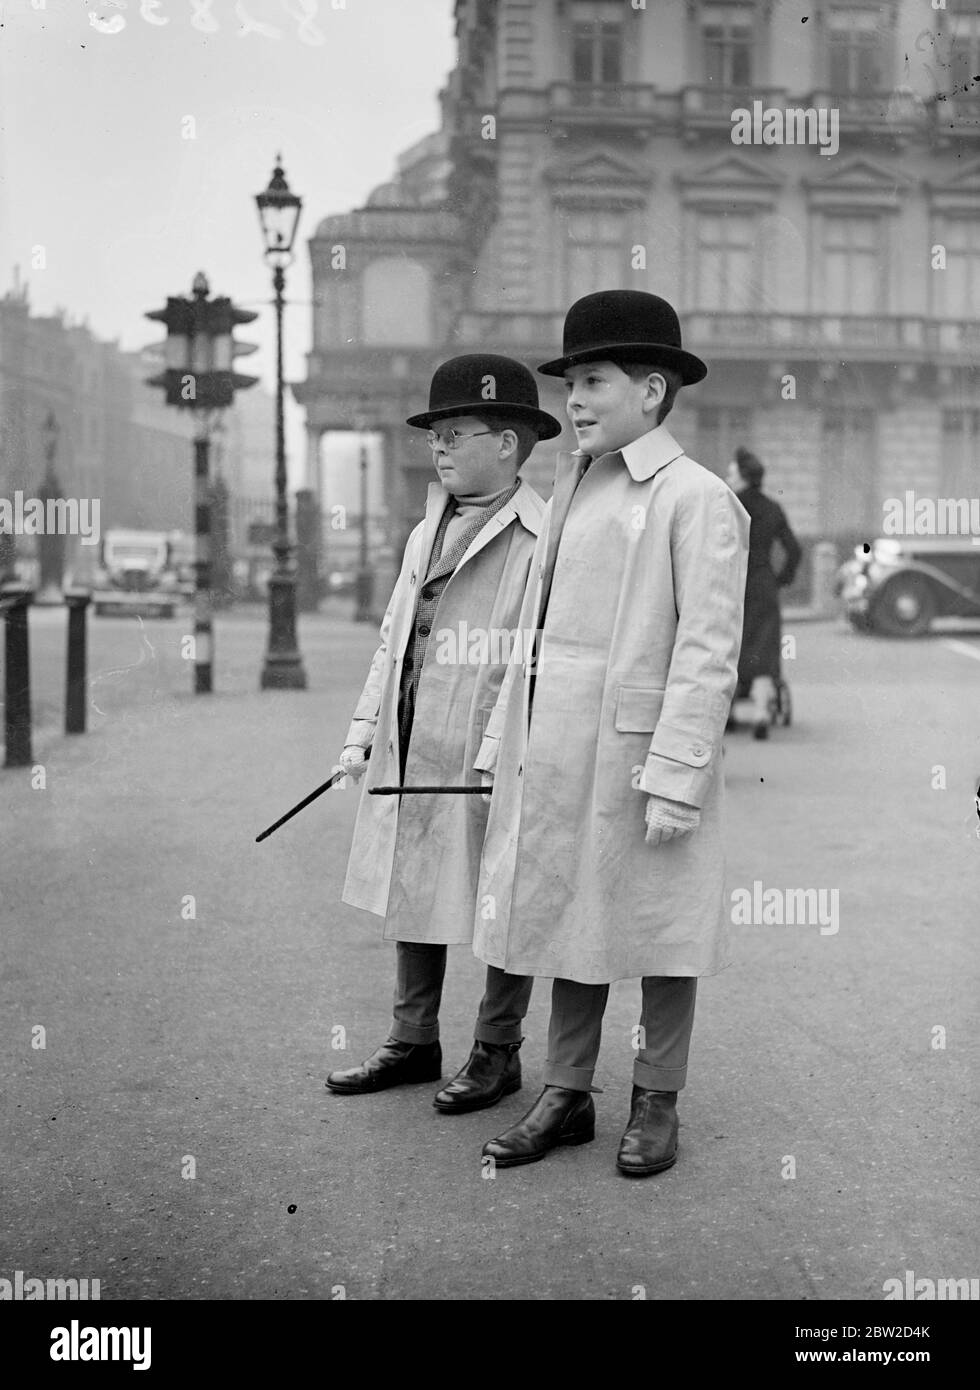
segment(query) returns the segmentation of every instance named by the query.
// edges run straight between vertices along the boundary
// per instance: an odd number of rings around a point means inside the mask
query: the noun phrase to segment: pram
[[[769,725],[788,727],[792,724],[792,693],[788,682],[780,674],[773,682],[774,692],[769,702]],[[736,690],[726,727],[729,731],[736,729],[740,722],[744,728],[745,721],[738,721],[735,717],[735,710],[738,703],[749,699],[749,692],[740,685]]]

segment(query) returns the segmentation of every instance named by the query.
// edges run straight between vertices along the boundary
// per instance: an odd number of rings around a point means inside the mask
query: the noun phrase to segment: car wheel
[[[912,637],[925,634],[937,612],[937,605],[929,584],[918,575],[910,574],[897,577],[888,582],[876,597],[870,617],[872,628],[888,636]]]

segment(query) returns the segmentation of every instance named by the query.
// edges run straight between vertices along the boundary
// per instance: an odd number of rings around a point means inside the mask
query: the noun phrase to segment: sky
[[[0,294],[10,288],[16,263],[36,313],[63,307],[73,320],[87,319],[94,333],[134,349],[161,338],[162,327],[142,317],[173,294],[189,294],[193,275],[203,268],[214,292],[260,312],[260,319],[238,330],[238,337],[259,343],[261,351],[240,361],[240,368],[274,384],[274,349],[271,274],[265,264],[254,196],[266,186],[280,150],[290,187],[304,199],[294,264],[287,277],[286,376],[301,380],[310,343],[311,281],[306,241],[322,217],[363,205],[372,188],[391,179],[398,153],[439,126],[437,95],[454,61],[452,0],[2,0],[0,35]]]

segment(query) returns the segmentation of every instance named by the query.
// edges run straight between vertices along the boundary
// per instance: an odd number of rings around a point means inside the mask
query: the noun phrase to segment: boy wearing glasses
[[[536,443],[560,434],[561,424],[538,408],[537,383],[524,365],[505,357],[479,354],[456,357],[439,367],[432,378],[428,411],[408,418],[407,424],[425,430],[439,480],[430,485],[425,516],[409,537],[400,573],[381,627],[381,637],[339,761],[353,778],[365,777],[342,900],[386,917],[385,938],[396,942],[396,981],[389,1039],[359,1066],[329,1073],[326,1085],[337,1094],[364,1093],[442,1077],[438,1015],[449,944],[471,944],[480,859],[488,808],[480,795],[368,796],[366,787],[386,785],[481,785],[473,766],[508,663],[544,504],[517,473]],[[443,1113],[461,1113],[491,1106],[522,1084],[518,1051],[533,981],[490,966],[467,1063],[433,1101]]]

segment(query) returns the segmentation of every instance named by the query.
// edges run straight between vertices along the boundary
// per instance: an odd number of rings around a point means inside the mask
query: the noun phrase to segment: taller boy
[[[554,1145],[586,1142],[594,1136],[593,1076],[610,982],[642,977],[642,1009],[630,1115],[616,1163],[625,1175],[647,1175],[672,1166],[677,1146],[676,1093],[684,1086],[698,977],[716,972],[728,962],[727,920],[723,892],[721,740],[737,677],[749,530],[748,516],[726,483],[689,458],[662,423],[680,386],[703,380],[708,368],[682,347],[678,317],[666,301],[640,291],[606,291],[579,299],[566,316],[562,356],[539,370],[565,379],[569,414],[580,448],[559,456],[554,490],[536,547],[520,628],[538,630],[536,661],[510,666],[475,765],[495,778],[483,858],[474,945],[478,958],[502,971],[554,978],[545,1090],[522,1120],[483,1148],[500,1167],[540,1160]]]

